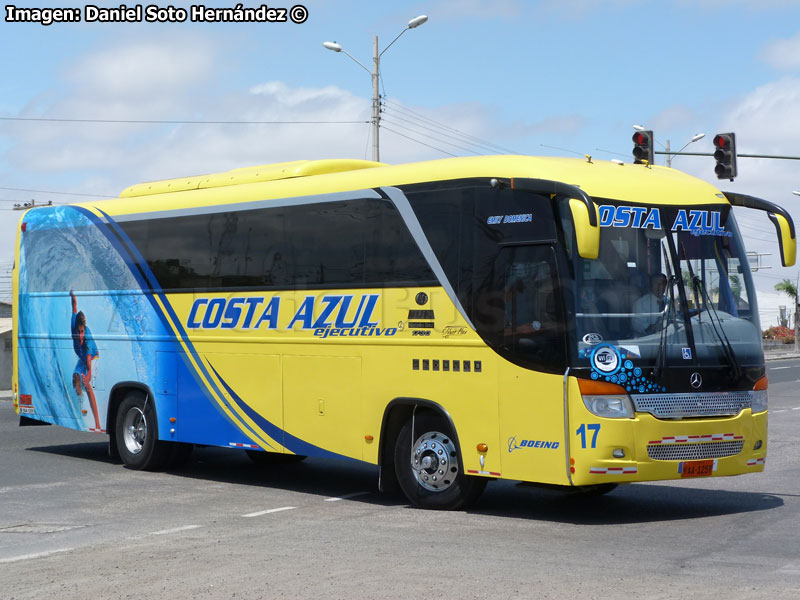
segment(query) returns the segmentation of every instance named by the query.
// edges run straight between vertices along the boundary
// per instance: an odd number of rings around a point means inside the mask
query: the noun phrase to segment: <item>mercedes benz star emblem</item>
[[[702,383],[702,376],[697,372],[693,372],[690,377],[690,385],[696,389],[701,387]]]

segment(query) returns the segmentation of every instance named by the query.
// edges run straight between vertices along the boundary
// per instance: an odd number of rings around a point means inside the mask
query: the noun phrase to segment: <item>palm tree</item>
[[[793,301],[795,310],[794,326],[795,332],[795,352],[797,352],[799,346],[798,337],[798,290],[797,285],[787,278],[774,285],[776,291],[782,292],[789,296]]]

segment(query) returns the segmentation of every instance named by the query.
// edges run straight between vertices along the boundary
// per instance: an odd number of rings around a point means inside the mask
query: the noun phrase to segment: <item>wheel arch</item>
[[[378,464],[380,468],[379,487],[380,491],[395,491],[399,489],[397,482],[394,461],[394,443],[403,425],[415,412],[419,415],[420,411],[437,415],[447,423],[454,439],[459,453],[459,462],[463,464],[458,433],[450,413],[440,404],[429,399],[413,397],[397,397],[388,403],[383,414],[379,441]]]

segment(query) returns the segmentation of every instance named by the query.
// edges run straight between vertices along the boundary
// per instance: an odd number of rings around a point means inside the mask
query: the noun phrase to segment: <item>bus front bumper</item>
[[[758,472],[764,470],[767,447],[767,411],[752,416],[750,409],[745,409],[737,417],[673,420],[660,420],[648,414],[637,414],[635,418],[628,420],[600,419],[600,435],[595,448],[574,447],[570,461],[572,484],[577,486],[616,483],[727,476]]]

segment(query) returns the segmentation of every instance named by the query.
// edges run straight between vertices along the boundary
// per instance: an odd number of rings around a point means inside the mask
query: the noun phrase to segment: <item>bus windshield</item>
[[[598,200],[602,230],[598,260],[586,260],[571,252],[575,273],[575,307],[578,366],[584,366],[594,346],[610,343],[624,350],[640,366],[663,368],[667,366],[725,366],[737,373],[742,366],[758,364],[761,360],[760,329],[753,283],[738,229],[729,205],[709,205],[689,208],[635,205]]]

